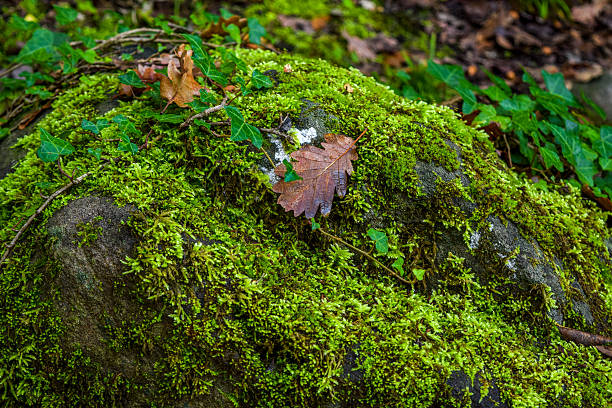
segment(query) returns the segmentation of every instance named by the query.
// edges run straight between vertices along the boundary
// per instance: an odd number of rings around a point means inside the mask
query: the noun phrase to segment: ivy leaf
[[[405,272],[403,268],[404,260],[404,259],[405,258],[401,257],[399,258],[398,258],[393,262],[392,267],[399,271],[400,272],[400,276],[404,276]]]
[[[56,5],[52,5],[56,13],[56,21],[61,25],[66,25],[76,20],[78,13],[77,11],[71,8],[67,7],[61,7]]]
[[[101,130],[105,128],[110,126],[110,125],[106,119],[100,119],[94,124],[93,122],[83,119],[81,125],[82,129],[89,131],[97,135],[99,134]]]
[[[18,31],[25,32],[33,30],[40,27],[38,23],[28,21],[21,17],[16,14],[12,14],[9,22],[9,26],[14,29]]]
[[[371,228],[367,231],[368,236],[375,242],[376,249],[379,253],[384,254],[388,254],[388,239],[386,233],[383,231],[379,231],[375,229]]]
[[[76,149],[67,141],[54,137],[44,129],[40,127],[41,137],[41,145],[37,151],[37,154],[40,159],[45,162],[52,162],[57,160],[61,155],[69,155]]]
[[[259,45],[261,44],[261,38],[267,35],[265,28],[260,24],[257,18],[252,17],[247,19],[247,21],[249,32],[249,42]]]
[[[287,171],[285,174],[284,178],[284,182],[288,183],[292,181],[301,180],[302,178],[297,174],[293,168],[293,166],[289,161],[285,159],[283,162]]]
[[[293,210],[296,217],[304,213],[307,219],[315,216],[320,207],[322,216],[329,215],[335,191],[342,198],[346,193],[349,175],[353,172],[351,161],[358,159],[353,139],[344,135],[326,134],[325,138],[326,142],[322,143],[323,149],[308,145],[292,153],[291,157],[296,161],[292,166],[303,179],[287,183],[282,180],[273,185],[273,191],[281,194],[277,202],[287,211]],[[284,164],[281,164],[274,169],[276,175],[283,178],[287,170]]]
[[[480,113],[476,117],[474,120],[475,123],[486,125],[493,121],[497,115],[496,111],[495,106],[482,104],[477,107],[480,109]]]
[[[505,94],[507,98],[511,96],[512,92],[511,89],[507,84],[504,79],[497,76],[493,74],[485,68],[482,68],[485,73],[494,84]]]
[[[101,158],[102,149],[100,148],[93,149],[88,147],[87,152],[92,155],[99,161]]]
[[[316,229],[320,228],[320,223],[316,222],[313,217],[311,220],[312,231],[316,230]]]
[[[600,154],[599,163],[604,171],[612,171],[612,126],[602,126],[600,130],[600,138],[593,143],[593,147],[596,152]]]
[[[566,88],[564,79],[563,74],[560,73],[550,74],[544,70],[542,70],[542,74],[545,84],[547,88],[551,93],[560,97],[567,102],[571,104],[575,102],[573,94]]]
[[[194,53],[193,60],[195,64],[202,72],[206,76],[212,80],[222,85],[227,85],[227,77],[222,73],[217,70],[213,60],[203,49],[202,39],[199,36],[191,34],[183,34],[183,36],[189,43]]]
[[[231,38],[239,45],[241,44],[241,40],[240,29],[237,25],[233,24],[229,24],[225,29],[228,33]]]
[[[69,37],[65,34],[61,33],[56,33],[46,29],[40,28],[35,30],[30,40],[26,43],[17,56],[17,61],[23,63],[33,63],[51,61],[56,61],[59,57],[58,53],[56,52],[55,47],[68,41]]]
[[[424,277],[426,271],[423,269],[412,269],[412,271],[417,280],[422,281]]]
[[[480,92],[487,96],[492,100],[498,102],[509,98],[509,95],[506,93],[500,88],[496,86],[492,86],[480,91]]]
[[[593,187],[593,176],[598,172],[592,160],[588,159],[577,135],[577,131],[578,125],[572,121],[566,120],[566,127],[565,129],[553,124],[548,125],[555,137],[555,141],[561,146],[563,155],[573,166],[576,174],[581,181]]]
[[[118,144],[117,148],[119,151],[130,152],[135,155],[138,151],[138,147],[136,144],[132,143],[129,137],[126,133],[122,133],[121,136],[122,141]]]
[[[237,141],[250,140],[256,148],[261,148],[263,140],[259,129],[245,122],[243,115],[237,108],[230,106],[226,106],[225,109],[226,113],[230,119],[231,123],[231,135],[230,140]]]
[[[252,74],[252,80],[253,86],[257,89],[266,88],[270,88],[274,87],[274,84],[270,77],[267,76],[261,73],[257,70],[254,70]]]
[[[553,144],[547,142],[545,147],[540,147],[539,150],[544,162],[546,168],[553,166],[561,172],[565,169],[561,161]]]
[[[120,83],[138,88],[142,88],[146,87],[146,86],[136,72],[132,70],[131,70],[120,76],[119,77],[118,76]]]

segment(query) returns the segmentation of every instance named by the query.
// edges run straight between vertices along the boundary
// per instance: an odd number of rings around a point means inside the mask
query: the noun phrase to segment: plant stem
[[[408,284],[413,284],[417,282],[413,281],[409,281],[403,278],[397,274],[392,270],[366,252],[358,248],[338,237],[332,234],[325,231],[320,227],[316,229],[325,236],[339,242],[362,255],[374,262],[380,266],[384,269],[391,275],[402,282]]]

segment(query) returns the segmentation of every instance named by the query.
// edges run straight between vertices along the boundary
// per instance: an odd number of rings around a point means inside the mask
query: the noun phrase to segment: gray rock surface
[[[608,121],[612,120],[612,71],[608,71],[601,76],[587,83],[575,83],[572,89],[573,94],[580,99],[580,96],[582,92],[591,99],[605,111]]]

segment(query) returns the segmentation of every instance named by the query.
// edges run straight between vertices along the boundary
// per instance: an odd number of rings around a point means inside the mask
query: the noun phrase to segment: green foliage
[[[259,129],[247,123],[246,122],[241,112],[236,108],[232,106],[226,106],[224,109],[231,122],[231,140],[236,141],[250,140],[256,148],[261,148],[263,140]]]
[[[226,75],[218,71],[214,63],[214,61],[206,51],[204,51],[202,41],[199,36],[191,34],[183,34],[183,37],[188,41],[192,48],[193,52],[193,62],[202,72],[202,73],[213,81],[225,86],[228,82]]]
[[[376,248],[379,253],[383,254],[387,254],[389,250],[387,234],[383,231],[379,231],[375,229],[371,228],[367,230],[367,234],[375,243]]]
[[[257,89],[266,88],[271,88],[275,85],[274,84],[270,77],[261,73],[257,70],[254,70],[252,74],[252,82],[253,86]]]
[[[70,154],[74,152],[74,147],[67,141],[54,137],[44,129],[40,127],[41,137],[41,144],[37,152],[38,157],[45,162],[52,162],[58,160],[61,156]]]
[[[129,71],[128,71],[124,74],[119,76],[119,81],[123,84],[139,88],[143,88],[147,86],[142,82],[142,81],[135,71],[131,70]]]
[[[83,119],[81,123],[82,130],[83,129],[89,131],[97,135],[99,134],[101,130],[111,125],[109,123],[106,119],[100,119],[95,123],[92,122],[85,119]]]
[[[286,182],[290,182],[302,179],[293,168],[293,165],[288,160],[284,159],[283,162],[286,168],[286,172],[284,177],[284,181]]]
[[[609,126],[598,127],[589,122],[585,114],[585,109],[566,87],[562,73],[550,74],[543,70],[542,75],[547,90],[541,89],[533,77],[525,72],[522,79],[529,87],[529,94],[513,94],[504,80],[486,71],[494,85],[481,90],[465,80],[460,66],[439,65],[430,60],[428,68],[433,75],[457,91],[463,97],[463,113],[469,113],[475,109],[480,111],[473,121],[481,127],[497,121],[503,132],[515,136],[519,151],[512,154],[513,162],[551,173],[553,168],[564,178],[572,175],[565,170],[571,169],[580,182],[594,188],[597,195],[603,191],[612,198],[612,186],[608,177],[612,164],[612,144]],[[477,102],[472,91],[477,92],[491,103]]]

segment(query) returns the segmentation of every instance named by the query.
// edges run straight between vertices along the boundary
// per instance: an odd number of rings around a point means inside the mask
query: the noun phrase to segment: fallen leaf
[[[351,161],[357,159],[357,154],[355,146],[355,140],[347,136],[334,134],[326,134],[322,149],[309,145],[291,154],[291,156],[295,161],[293,168],[302,179],[288,183],[281,180],[273,186],[273,191],[281,194],[277,202],[287,211],[293,210],[295,218],[303,213],[308,218],[314,218],[320,206],[320,213],[325,216],[330,212],[335,191],[340,198],[346,194],[348,177],[353,171]],[[274,169],[276,175],[283,178],[287,170],[285,165],[281,164]]]
[[[195,97],[199,95],[200,91],[203,87],[194,79],[193,72],[192,50],[185,50],[185,46],[183,43],[176,52],[180,63],[178,67],[175,60],[170,60],[167,67],[168,77],[163,76],[161,80],[160,91],[161,95],[170,102],[174,102],[181,107],[185,107],[188,103],[193,101]]]
[[[297,17],[293,17],[280,14],[276,17],[283,27],[288,27],[293,29],[297,31],[301,31],[310,34],[314,34],[315,32],[309,20]]]
[[[330,16],[326,15],[328,16],[320,16],[312,18],[310,21],[312,28],[317,31],[322,30],[327,24],[330,18]]]
[[[344,90],[349,93],[353,93],[354,92],[354,88],[348,83],[347,83],[343,85]]]
[[[376,53],[372,49],[369,42],[360,38],[355,36],[351,36],[345,29],[342,33],[342,37],[347,41],[348,45],[348,50],[355,53],[359,59],[366,60],[374,60],[376,57]]]
[[[241,18],[237,15],[233,15],[227,19],[220,17],[217,23],[213,23],[205,30],[201,32],[201,38],[209,38],[215,35],[222,35],[227,34],[226,27],[233,24],[240,28],[244,27],[247,23],[247,19]]]
[[[284,64],[283,71],[286,73],[290,73],[292,72],[292,68],[290,64],[286,64],[285,66]]]
[[[598,16],[603,10],[606,5],[607,0],[595,0],[590,3],[583,4],[579,6],[575,6],[571,8],[571,13],[573,20],[586,25],[591,25],[595,24],[595,20]]]

